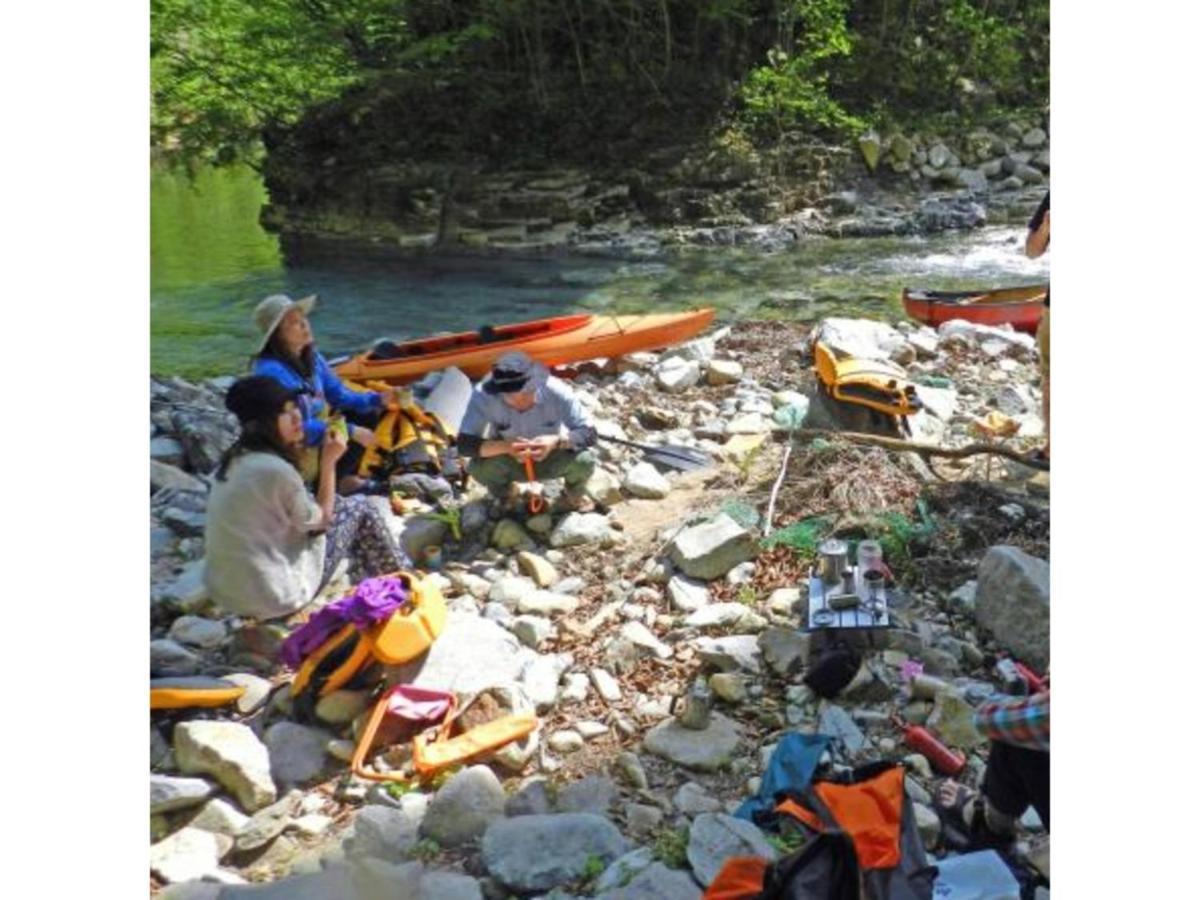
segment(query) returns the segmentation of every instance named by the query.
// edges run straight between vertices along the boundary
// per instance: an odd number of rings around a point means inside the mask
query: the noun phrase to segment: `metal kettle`
[[[695,730],[704,730],[710,724],[714,700],[713,693],[706,680],[698,678],[685,693],[672,699],[670,710],[681,726]],[[676,708],[682,702],[682,710],[677,713]]]

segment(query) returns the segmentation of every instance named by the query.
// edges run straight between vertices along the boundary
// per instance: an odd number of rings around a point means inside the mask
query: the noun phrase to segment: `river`
[[[1022,253],[1023,229],[1006,226],[933,237],[814,239],[785,252],[769,254],[728,248],[689,248],[658,260],[642,262],[576,257],[518,259],[486,257],[322,257],[285,263],[278,240],[257,223],[266,192],[256,173],[247,168],[202,169],[192,181],[183,174],[155,171],[151,180],[151,372],[192,378],[243,371],[255,342],[250,310],[266,294],[319,295],[311,320],[323,350],[328,356],[361,348],[382,337],[403,338],[578,311],[635,312],[715,306],[724,322],[747,317],[813,319],[833,313],[893,319],[903,316],[898,294],[905,285],[945,289],[1023,284],[1049,280],[1048,259],[1027,260]]]

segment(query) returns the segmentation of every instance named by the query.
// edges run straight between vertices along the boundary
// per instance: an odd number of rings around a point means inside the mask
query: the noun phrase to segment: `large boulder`
[[[757,543],[753,535],[723,512],[712,519],[686,529],[674,538],[667,550],[670,558],[677,568],[692,578],[711,580],[722,577],[735,566],[754,557],[757,549]]]
[[[268,749],[247,725],[233,722],[203,720],[177,723],[173,733],[174,752],[180,770],[186,774],[207,774],[212,776],[234,795],[243,809],[252,812],[274,803],[276,796],[276,788],[270,773],[271,767]]]
[[[597,860],[606,865],[627,851],[627,843],[613,824],[601,816],[587,813],[567,813],[556,815],[529,815],[495,821],[488,828],[482,840],[482,857],[489,874],[511,890],[522,893],[541,892],[580,879]]]
[[[820,341],[843,353],[869,359],[888,360],[892,354],[902,350],[907,342],[903,334],[885,323],[862,319],[835,318],[827,318],[821,322],[814,336],[814,341]]]
[[[468,693],[473,693],[493,685],[515,683],[520,677],[527,658],[517,638],[493,621],[468,613],[450,612],[442,633],[423,657],[392,670],[389,679],[392,683],[411,683],[417,686]]]
[[[1049,664],[1050,642],[1050,563],[1010,546],[1000,545],[989,549],[980,564],[975,595],[975,618],[979,626],[991,633],[1000,644],[1022,660],[1035,668],[1043,669]]]

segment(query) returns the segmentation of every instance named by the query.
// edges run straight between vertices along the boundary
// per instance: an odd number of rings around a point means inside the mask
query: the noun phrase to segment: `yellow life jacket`
[[[904,417],[914,414],[923,408],[922,402],[903,369],[889,362],[848,356],[839,353],[824,343],[819,341],[814,344],[814,362],[819,381],[834,399],[867,407],[892,416]]]
[[[376,445],[365,450],[357,472],[360,477],[383,476],[413,472],[434,475],[441,475],[449,479],[462,477],[462,468],[454,448],[454,435],[439,416],[420,407],[410,395],[406,396],[397,407],[386,410],[375,429]]]

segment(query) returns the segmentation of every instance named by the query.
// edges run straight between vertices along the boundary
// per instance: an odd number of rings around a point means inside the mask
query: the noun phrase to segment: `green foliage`
[[[855,134],[865,128],[865,122],[847,112],[830,94],[827,62],[834,58],[851,56],[854,42],[845,22],[849,0],[794,0],[783,5],[778,30],[785,46],[772,47],[767,53],[767,65],[752,69],[739,91],[743,117],[752,130],[764,137],[773,137],[795,129]]]
[[[412,782],[402,781],[390,781],[385,784],[384,789],[391,797],[398,799],[403,796],[420,790],[418,786]]]
[[[1049,0],[611,0],[600,3],[564,3],[554,0],[151,0],[151,142],[161,154],[188,162],[255,159],[261,149],[308,116],[314,117],[313,143],[332,142],[324,115],[333,108],[364,137],[395,153],[394,135],[404,135],[404,151],[416,155],[493,153],[561,158],[562,151],[627,159],[630,147],[705,132],[722,120],[715,147],[735,162],[753,163],[759,143],[792,131],[852,136],[866,125],[990,103],[1008,107],[1044,104],[1048,92]]]
[[[753,606],[757,600],[757,593],[751,585],[744,584],[739,587],[735,597],[736,601],[747,606]]]
[[[425,513],[422,517],[442,522],[448,526],[451,532],[452,537],[456,542],[462,539],[461,524],[461,516],[460,509],[454,505],[443,510],[433,512]]]
[[[877,520],[878,538],[889,566],[899,578],[911,565],[911,547],[914,542],[928,540],[933,534],[936,528],[936,524],[930,515],[924,499],[919,499],[917,503],[919,521],[914,521],[900,513],[891,510],[880,515]]]
[[[425,863],[430,863],[437,859],[442,851],[440,844],[435,840],[431,838],[425,838],[420,840],[407,852],[410,859],[418,860]]]
[[[762,548],[767,549],[782,545],[790,547],[796,554],[804,558],[811,558],[816,555],[818,545],[832,525],[824,517],[814,517],[793,524],[774,532],[761,542]]]
[[[587,892],[591,891],[597,879],[602,875],[606,868],[605,862],[603,858],[595,854],[591,854],[586,859],[583,871],[580,877],[581,889]]]
[[[684,869],[688,867],[687,850],[689,835],[689,828],[685,826],[677,829],[664,829],[656,835],[653,851],[653,856],[669,868]]]

